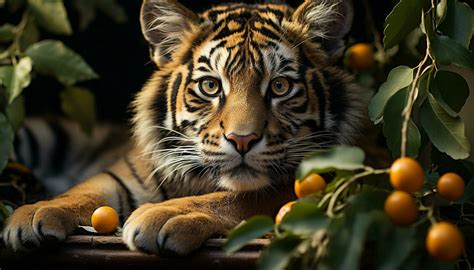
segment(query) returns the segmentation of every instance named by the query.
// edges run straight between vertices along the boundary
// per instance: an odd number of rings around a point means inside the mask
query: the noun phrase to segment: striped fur
[[[144,36],[150,44],[153,59],[158,68],[134,100],[133,137],[136,146],[122,159],[105,171],[52,200],[22,207],[8,220],[4,235],[7,245],[17,250],[37,246],[51,239],[63,240],[79,224],[89,224],[88,216],[99,205],[108,204],[119,210],[124,219],[139,205],[124,225],[124,242],[132,249],[155,253],[166,250],[185,255],[198,247],[210,236],[222,233],[253,214],[272,214],[284,202],[292,198],[289,187],[293,180],[294,169],[304,156],[315,150],[339,144],[355,143],[365,120],[366,96],[348,74],[331,65],[331,58],[340,49],[343,37],[348,31],[352,15],[348,0],[308,0],[295,10],[283,4],[227,4],[216,6],[200,14],[195,14],[173,0],[145,0],[142,9],[141,19]]]

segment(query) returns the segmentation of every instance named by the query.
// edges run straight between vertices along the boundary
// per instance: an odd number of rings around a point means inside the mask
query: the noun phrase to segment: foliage
[[[63,85],[64,89],[60,96],[63,111],[65,115],[79,122],[85,130],[89,132],[95,120],[95,104],[94,97],[88,89],[77,85],[81,82],[98,78],[98,76],[82,57],[61,41],[62,36],[69,36],[74,34],[63,0],[5,0],[0,2],[0,8],[11,16],[11,21],[0,26],[0,133],[2,139],[0,143],[0,173],[4,168],[12,150],[13,134],[20,127],[25,114],[23,90],[31,84],[37,76],[49,76],[54,78]],[[84,30],[92,22],[99,11],[104,13],[117,23],[124,23],[127,19],[124,9],[114,0],[82,0],[73,2],[72,7],[76,9],[79,16],[79,30]],[[41,39],[42,35],[56,39]]]
[[[262,254],[259,269],[455,269],[456,264],[439,262],[429,256],[425,248],[425,238],[430,225],[442,220],[447,220],[457,225],[464,234],[466,244],[464,257],[457,262],[459,269],[472,268],[470,262],[474,256],[472,217],[474,213],[474,164],[465,160],[469,155],[471,146],[464,133],[464,123],[459,114],[469,95],[469,86],[462,74],[463,69],[474,73],[474,54],[469,49],[474,27],[474,12],[469,5],[458,0],[401,0],[387,17],[385,23],[383,45],[377,40],[378,33],[374,30],[374,41],[377,52],[378,65],[375,69],[358,73],[361,82],[370,85],[369,77],[377,78],[382,70],[391,67],[369,105],[369,116],[373,123],[380,126],[394,158],[405,156],[430,158],[424,163],[425,175],[423,190],[413,193],[421,212],[418,221],[406,228],[392,224],[384,211],[384,202],[391,190],[387,175],[390,169],[374,169],[363,164],[365,154],[358,148],[343,146],[317,152],[305,158],[297,169],[295,178],[301,180],[310,173],[324,173],[328,185],[325,190],[298,200],[280,223],[269,227],[269,220],[262,217],[240,225],[229,234],[226,250],[232,252],[243,246],[243,241],[268,232],[272,232],[273,240]],[[466,183],[464,196],[457,201],[450,202],[438,196],[436,183],[439,176],[450,171],[460,174]],[[394,58],[403,53],[413,55],[418,63],[413,67],[402,65],[393,67]]]

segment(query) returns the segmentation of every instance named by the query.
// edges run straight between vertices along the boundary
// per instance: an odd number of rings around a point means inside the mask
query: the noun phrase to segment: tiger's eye
[[[220,85],[218,80],[214,78],[207,77],[199,81],[199,87],[201,91],[205,94],[209,96],[214,96],[218,94],[220,90]]]
[[[280,77],[273,80],[272,80],[271,84],[271,88],[273,93],[278,96],[282,96],[288,93],[291,87],[290,83],[288,79],[283,77]]]

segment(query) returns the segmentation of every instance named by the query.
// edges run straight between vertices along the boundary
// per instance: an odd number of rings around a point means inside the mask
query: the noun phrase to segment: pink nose
[[[242,155],[243,155],[249,151],[250,151],[251,147],[258,141],[259,137],[255,134],[253,133],[249,135],[237,135],[233,133],[232,133],[225,136],[226,139],[233,144],[237,151]]]

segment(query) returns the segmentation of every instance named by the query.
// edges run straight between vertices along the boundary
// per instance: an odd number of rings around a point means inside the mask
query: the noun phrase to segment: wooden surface
[[[0,270],[17,269],[33,269],[39,267],[46,269],[134,269],[170,269],[174,270],[181,269],[253,269],[261,250],[268,243],[268,239],[257,239],[240,251],[229,256],[223,252],[221,247],[225,239],[209,239],[202,248],[190,255],[185,257],[151,255],[128,250],[119,237],[109,236],[87,236],[71,236],[65,242],[53,247],[46,248],[27,254],[15,254],[4,248],[0,249]]]

